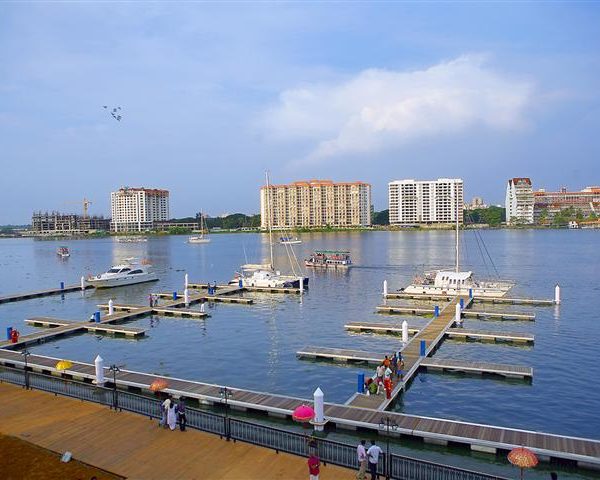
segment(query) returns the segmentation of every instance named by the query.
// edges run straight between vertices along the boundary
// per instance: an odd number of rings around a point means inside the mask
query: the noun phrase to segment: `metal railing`
[[[186,407],[187,426],[224,437],[229,432],[231,439],[265,447],[284,452],[301,456],[306,456],[312,452],[317,453],[323,465],[329,463],[354,469],[358,468],[356,446],[238,419],[189,407]],[[101,404],[114,408],[116,403],[119,410],[125,410],[153,418],[161,418],[161,399],[155,398],[72,380],[4,366],[0,366],[0,381],[25,386],[25,378],[27,374],[30,388]],[[391,454],[390,478],[401,480],[506,480],[505,478],[462,469],[394,454]],[[385,475],[388,460],[385,453],[380,456],[377,468],[379,475]]]

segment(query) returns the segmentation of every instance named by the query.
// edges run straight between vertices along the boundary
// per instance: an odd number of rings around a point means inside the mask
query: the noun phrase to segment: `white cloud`
[[[497,130],[517,130],[525,125],[524,112],[531,100],[534,87],[530,81],[515,79],[495,72],[487,67],[484,56],[462,56],[456,59],[421,70],[404,72],[375,69],[365,70],[352,77],[334,83],[309,85],[284,91],[280,94],[278,103],[264,113],[261,124],[271,138],[282,140],[300,140],[310,143],[311,152],[303,161],[321,161],[338,155],[374,152],[419,139],[464,131],[477,125]]]

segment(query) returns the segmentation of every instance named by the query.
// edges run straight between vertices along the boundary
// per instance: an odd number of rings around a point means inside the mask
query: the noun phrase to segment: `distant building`
[[[273,185],[261,187],[260,195],[261,209],[261,228],[266,228],[270,224],[275,229],[289,228],[340,227],[371,226],[371,186],[363,182],[337,183],[327,180],[311,180],[309,181],[300,181],[285,185]]]
[[[484,209],[488,208],[488,205],[484,203],[483,199],[480,197],[474,197],[471,201],[470,203],[465,203],[464,207],[466,211],[467,210],[471,210]]]
[[[559,192],[548,192],[543,189],[533,192],[534,208],[534,216],[537,222],[545,220],[550,220],[558,213],[567,209],[571,209],[576,213],[581,213],[584,217],[588,217],[592,214],[596,215],[600,215],[600,186],[589,186],[580,191],[573,192],[569,192],[566,187],[562,187]]]
[[[31,230],[34,235],[72,235],[85,234],[97,231],[108,231],[110,228],[110,220],[101,216],[84,216],[76,214],[66,214],[55,211],[51,212],[43,212],[39,211],[33,213],[32,217]]]
[[[506,199],[505,203],[506,213],[506,220],[507,224],[530,224],[534,223],[534,199],[532,185],[530,178],[522,178],[516,177],[508,180],[506,191]]]
[[[111,230],[117,232],[143,231],[154,229],[154,222],[167,221],[169,217],[169,194],[168,190],[124,187],[115,192],[111,192],[111,211],[112,215]]]
[[[449,179],[441,178],[436,180],[426,181],[418,181],[411,179],[398,180],[388,183],[389,205],[389,220],[391,225],[436,224],[448,224],[455,223],[458,215],[458,220],[462,225],[464,203],[462,179]]]

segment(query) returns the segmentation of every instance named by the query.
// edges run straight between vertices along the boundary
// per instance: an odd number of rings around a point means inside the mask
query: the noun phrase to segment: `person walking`
[[[180,427],[180,431],[185,431],[187,422],[185,408],[185,401],[184,397],[181,397],[178,402],[176,409],[177,416],[179,423]]]
[[[375,440],[371,440],[371,445],[367,451],[368,460],[369,464],[369,469],[371,476],[371,480],[375,480],[379,479],[379,475],[377,473],[377,467],[380,454],[383,453],[380,447],[376,444]]]
[[[151,309],[154,305],[153,298],[154,298],[152,294],[149,294],[148,297],[149,302],[149,306]]]
[[[309,457],[307,462],[309,470],[309,480],[319,480],[320,466],[320,461],[317,455],[313,453]]]
[[[163,427],[163,428],[167,428],[167,420],[168,410],[171,403],[171,400],[169,396],[166,398],[161,405],[161,419],[159,425]]]
[[[367,458],[367,454],[365,446],[367,441],[361,440],[357,448],[357,458],[359,466],[359,470],[356,476],[357,480],[366,480]]]
[[[170,429],[171,430],[175,430],[177,421],[176,410],[175,402],[171,401],[168,408],[167,413],[167,423]]]

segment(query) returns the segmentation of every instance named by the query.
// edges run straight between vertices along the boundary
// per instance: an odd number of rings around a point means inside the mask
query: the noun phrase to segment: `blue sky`
[[[258,211],[258,189],[268,168],[275,184],[310,178],[371,182],[375,209],[387,208],[387,182],[403,178],[463,177],[467,198],[477,195],[493,203],[503,202],[506,179],[515,176],[531,176],[535,188],[554,189],[564,185],[576,190],[600,182],[600,4],[592,2],[402,3],[146,3],[4,2],[0,7],[0,224],[28,222],[34,209],[78,211],[77,201],[85,196],[93,201],[91,212],[109,214],[109,192],[123,185],[157,187],[171,190],[171,216],[191,215],[202,209],[211,214]],[[123,119],[117,123],[101,106],[122,106]]]

